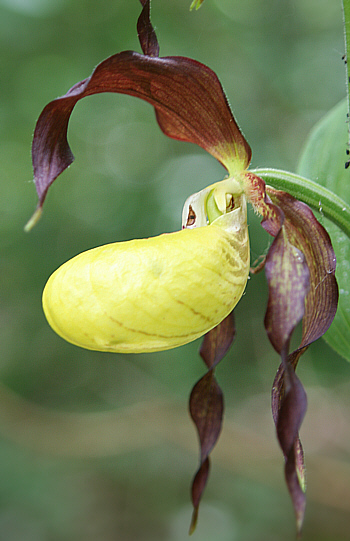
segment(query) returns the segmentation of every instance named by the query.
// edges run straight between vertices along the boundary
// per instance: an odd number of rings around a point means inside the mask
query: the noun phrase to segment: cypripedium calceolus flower
[[[141,0],[142,8],[137,27],[143,54],[127,51],[112,56],[98,65],[90,77],[76,84],[63,96],[49,103],[41,113],[35,129],[32,151],[35,181],[40,203],[28,227],[32,226],[39,217],[49,186],[74,161],[67,139],[67,126],[74,106],[83,97],[104,92],[124,93],[143,99],[154,107],[159,126],[167,136],[199,145],[217,159],[228,171],[227,178],[190,197],[184,205],[182,231],[156,237],[106,245],[82,253],[60,267],[49,279],[43,294],[43,307],[49,323],[58,334],[73,344],[93,350],[123,352],[148,352],[174,348],[205,335],[200,353],[209,370],[193,387],[190,399],[190,413],[197,428],[200,442],[200,464],[192,484],[193,517],[190,531],[195,527],[199,504],[209,472],[209,455],[220,433],[223,413],[223,397],[214,375],[215,367],[224,356],[232,343],[235,331],[232,311],[244,292],[249,272],[249,248],[246,206],[247,200],[262,217],[262,226],[274,238],[264,263],[270,293],[264,323],[273,348],[281,355],[281,363],[272,389],[272,409],[278,438],[285,460],[285,476],[296,515],[297,529],[300,534],[305,508],[305,478],[303,452],[298,434],[306,409],[306,394],[295,372],[299,358],[309,345],[328,330],[336,312],[338,292],[335,276],[335,257],[329,237],[308,206],[286,193],[265,185],[264,181],[248,169],[251,158],[251,150],[233,116],[218,78],[207,66],[185,57],[159,57],[158,41],[150,20],[150,0]],[[302,341],[295,351],[289,353],[289,344],[294,328],[302,320]]]

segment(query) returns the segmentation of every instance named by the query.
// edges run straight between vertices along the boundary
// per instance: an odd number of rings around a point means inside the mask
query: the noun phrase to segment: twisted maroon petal
[[[305,476],[304,455],[299,436],[299,430],[306,411],[307,403],[305,391],[295,373],[299,358],[311,343],[324,334],[333,320],[337,307],[338,289],[335,277],[335,256],[328,234],[316,219],[308,206],[296,200],[288,194],[267,187],[267,191],[273,203],[279,207],[284,215],[284,222],[270,249],[265,267],[269,286],[269,298],[265,321],[265,325],[270,339],[275,348],[281,355],[282,361],[274,382],[272,392],[272,410],[279,442],[285,458],[285,477],[295,510],[298,535],[300,535],[305,511]],[[288,355],[290,337],[299,319],[303,319],[303,331],[301,343],[297,349]]]
[[[209,370],[194,386],[191,393],[189,405],[191,417],[197,429],[200,445],[200,464],[193,480],[191,493],[193,506],[193,514],[190,529],[190,534],[194,531],[197,522],[199,505],[209,475],[210,463],[209,455],[216,443],[221,431],[224,405],[222,392],[215,378],[214,373],[215,368],[225,355],[233,342],[235,334],[234,316],[232,311],[220,324],[205,335],[200,353]]]
[[[301,353],[313,342],[322,336],[329,327],[333,320],[337,309],[338,295],[338,288],[335,276],[336,260],[334,251],[328,233],[317,220],[308,206],[283,192],[267,187],[267,191],[274,203],[279,206],[285,216],[284,226],[289,240],[293,245],[303,253],[310,275],[310,287],[306,299],[302,338],[300,345],[290,356],[290,361],[296,366]]]
[[[290,338],[294,329],[304,315],[305,298],[309,288],[309,269],[302,251],[291,244],[288,238],[285,226],[283,225],[274,240],[270,248],[265,265],[266,276],[269,284],[269,296],[267,309],[265,317],[265,325],[269,339],[279,355],[288,350]]]

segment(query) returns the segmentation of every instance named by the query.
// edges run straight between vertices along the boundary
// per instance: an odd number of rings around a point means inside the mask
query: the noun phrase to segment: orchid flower
[[[215,369],[233,342],[235,331],[233,310],[245,289],[249,272],[249,248],[246,207],[248,202],[262,218],[261,226],[274,238],[264,263],[269,289],[265,326],[271,344],[282,358],[272,389],[272,411],[279,443],[284,456],[286,480],[296,515],[297,531],[301,532],[305,506],[305,467],[299,431],[307,406],[306,394],[295,372],[300,357],[310,344],[323,335],[330,325],[336,312],[338,291],[335,275],[335,257],[329,237],[308,206],[285,192],[274,189],[248,168],[251,160],[251,150],[233,116],[221,85],[215,73],[205,65],[186,57],[159,57],[159,44],[150,20],[150,0],[140,0],[143,8],[136,26],[143,54],[126,50],[108,58],[98,65],[90,77],[76,84],[63,96],[49,103],[43,110],[36,125],[32,149],[35,184],[40,201],[28,229],[37,221],[50,185],[74,160],[67,138],[68,123],[75,104],[84,97],[103,92],[123,93],[143,99],[154,107],[157,121],[164,134],[174,139],[197,144],[219,161],[227,170],[227,178],[189,197],[184,206],[182,230],[168,235],[103,246],[79,255],[59,268],[50,278],[43,294],[44,311],[51,326],[61,336],[74,344],[93,350],[131,352],[156,351],[174,348],[204,335],[204,340],[200,353],[209,370],[193,387],[190,399],[190,413],[198,431],[200,446],[200,463],[192,484],[193,516],[190,531],[194,531],[200,501],[209,474],[209,457],[221,430],[223,411],[223,396],[214,375]],[[298,348],[290,353],[289,346],[293,330],[302,320],[302,337]]]

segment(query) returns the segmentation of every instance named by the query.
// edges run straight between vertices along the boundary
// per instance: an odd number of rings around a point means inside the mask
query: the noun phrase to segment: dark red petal
[[[209,455],[216,443],[221,431],[224,405],[222,392],[215,379],[214,370],[216,366],[226,354],[234,339],[235,333],[234,317],[232,312],[215,328],[205,335],[200,353],[209,370],[196,384],[191,393],[189,405],[190,413],[198,432],[200,447],[200,464],[192,483],[192,490],[193,514],[190,529],[190,534],[194,531],[197,521],[199,504],[208,478],[210,464]]]
[[[214,367],[221,361],[228,351],[235,337],[235,327],[234,314],[232,311],[219,325],[207,333],[204,337],[202,345],[199,353],[209,369]]]
[[[307,406],[307,401],[306,394],[300,381],[296,375],[294,369],[287,359],[282,360],[283,370],[283,381],[284,391],[277,417],[276,428],[278,440],[284,455],[285,461],[285,477],[289,492],[291,496],[296,517],[297,531],[300,536],[304,517],[306,500],[305,495],[305,477],[304,458],[302,448],[299,437],[299,430],[306,412]]]
[[[296,517],[298,533],[300,535],[304,516],[306,500],[305,496],[306,484],[306,477],[303,448],[298,434],[307,406],[305,393],[302,388],[299,380],[294,378],[288,378],[293,383],[288,385],[288,391],[285,381],[285,365],[289,373],[296,370],[297,360],[305,350],[302,349],[288,356],[287,364],[282,362],[277,372],[272,389],[271,401],[273,418],[276,426],[276,431],[285,459],[285,473],[287,485],[291,496]],[[293,450],[290,447],[287,436],[283,437],[283,426],[286,426],[286,418],[292,418],[290,429],[291,438],[295,435]]]
[[[159,46],[156,34],[151,22],[150,17],[150,0],[140,0],[143,8],[138,20],[137,25],[138,36],[142,50],[145,55],[159,57]]]
[[[283,369],[281,375],[283,382],[283,394],[278,397],[279,408],[274,416],[276,425],[277,436],[285,459],[285,476],[295,512],[298,533],[300,534],[304,516],[306,502],[304,488],[298,474],[301,466],[303,472],[303,455],[297,452],[302,449],[299,439],[299,432],[307,407],[306,395],[301,383],[297,377],[292,366],[287,359],[290,339],[295,328],[304,315],[306,295],[309,289],[309,283],[310,273],[303,253],[289,242],[286,230],[287,218],[271,246],[266,260],[265,269],[269,287],[269,296],[267,309],[265,317],[265,326],[270,340],[275,349],[281,355]]]
[[[308,206],[296,200],[288,194],[266,187],[273,203],[279,206],[285,217],[283,227],[271,247],[270,266],[267,270],[270,292],[268,309],[265,322],[270,339],[277,350],[282,352],[282,362],[275,379],[272,391],[272,410],[278,437],[285,459],[285,472],[288,488],[291,495],[296,516],[298,533],[300,535],[305,509],[305,472],[303,452],[298,433],[306,410],[306,394],[294,371],[301,355],[313,341],[320,337],[328,328],[334,317],[337,305],[338,289],[335,277],[335,256],[328,234],[316,219]],[[282,292],[281,269],[283,274],[283,262],[275,257],[276,249],[274,245],[283,232],[291,246],[299,250],[308,269],[310,287],[307,289],[307,276],[300,264],[299,275],[300,284],[292,277],[286,281],[287,292]],[[288,335],[303,313],[303,332],[300,346],[286,358],[289,340]],[[277,299],[270,301],[275,289],[275,283],[281,282],[281,290]],[[306,292],[305,305],[304,309],[304,297]],[[287,279],[286,272],[283,279]]]
[[[251,152],[233,117],[222,88],[214,72],[204,65],[191,59],[180,57],[157,58],[127,51],[110,57],[97,66],[91,77],[73,86],[66,95],[51,102],[45,107],[39,118],[35,129],[32,150],[35,183],[39,198],[39,207],[43,204],[48,188],[61,172],[71,164],[74,158],[67,141],[67,131],[69,119],[75,104],[84,97],[103,92],[111,92],[127,94],[143,99],[155,107],[159,124],[164,133],[172,138],[197,144],[210,153],[231,171],[244,169],[250,162]]]
[[[335,277],[336,259],[329,235],[325,229],[317,220],[308,206],[282,191],[267,187],[267,191],[274,203],[280,207],[285,216],[284,226],[290,242],[303,253],[310,273],[310,288],[306,299],[305,314],[303,320],[303,331],[301,343],[298,349],[303,348],[322,336],[330,326],[336,313],[338,298],[338,287]]]
[[[309,288],[309,270],[303,253],[289,242],[284,226],[283,225],[271,246],[266,259],[265,270],[269,286],[269,296],[265,320],[265,327],[269,338],[276,351],[280,354],[288,351],[290,338],[295,327],[301,320],[304,314],[305,298]]]
[[[197,519],[200,500],[205,487],[209,472],[209,455],[215,444],[219,436],[221,430],[224,405],[222,392],[215,379],[213,369],[210,369],[196,384],[192,390],[189,403],[191,416],[197,428],[200,444],[201,455],[200,460],[200,466],[196,474],[192,483],[192,499],[194,510],[190,529],[191,533],[195,527]]]
[[[305,392],[293,369],[290,364],[286,363],[285,368],[284,384],[287,391],[286,394],[285,399],[281,405],[280,412],[280,418],[277,429],[277,433],[281,446],[284,450],[287,457],[294,447],[294,443],[298,434],[299,427],[301,424],[306,411],[307,401]],[[293,394],[289,390],[293,387]]]
[[[191,393],[190,402],[190,410],[191,416],[197,428],[201,446],[201,462],[204,462],[213,448],[220,433],[223,410],[223,398],[222,393],[214,377],[214,372],[211,370],[196,383]]]
[[[209,474],[210,468],[210,461],[208,457],[201,465],[196,473],[192,483],[191,495],[193,506],[193,510],[189,532],[190,536],[195,530],[197,525],[198,517],[199,506],[202,494],[205,488]]]

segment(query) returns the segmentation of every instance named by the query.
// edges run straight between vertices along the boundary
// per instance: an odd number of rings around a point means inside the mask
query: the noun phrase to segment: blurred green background
[[[0,481],[0,541],[50,541],[185,541],[191,516],[189,488],[198,461],[197,438],[186,409],[190,390],[205,369],[197,353],[200,341],[169,352],[144,355],[116,355],[85,351],[64,342],[51,331],[41,311],[41,292],[49,274],[63,262],[83,250],[112,241],[148,236],[179,229],[183,202],[192,193],[224,177],[224,170],[208,154],[192,145],[169,140],[158,129],[151,106],[128,96],[100,95],[83,100],[76,107],[70,123],[69,138],[76,160],[50,190],[41,221],[29,235],[22,231],[36,205],[29,150],[35,122],[45,104],[88,75],[101,59],[125,49],[140,50],[135,27],[140,10],[138,0],[0,0],[0,172],[1,286]],[[219,75],[237,119],[253,149],[253,167],[266,166],[295,170],[302,145],[313,124],[345,95],[341,0],[206,0],[199,12],[189,12],[190,0],[153,0],[152,16],[163,55],[186,55],[208,64]],[[226,415],[223,433],[213,456],[213,467],[193,541],[283,541],[294,539],[294,517],[283,476],[283,461],[274,434],[269,394],[279,360],[265,336],[263,320],[267,297],[264,272],[249,281],[245,295],[236,310],[237,338],[233,348],[216,372],[226,397]],[[308,469],[308,503],[304,531],[304,541],[346,541],[350,536],[350,365],[319,340],[302,359],[298,372],[308,392],[309,409],[301,431]],[[253,260],[266,250],[269,240],[260,228],[258,219],[249,213]]]

